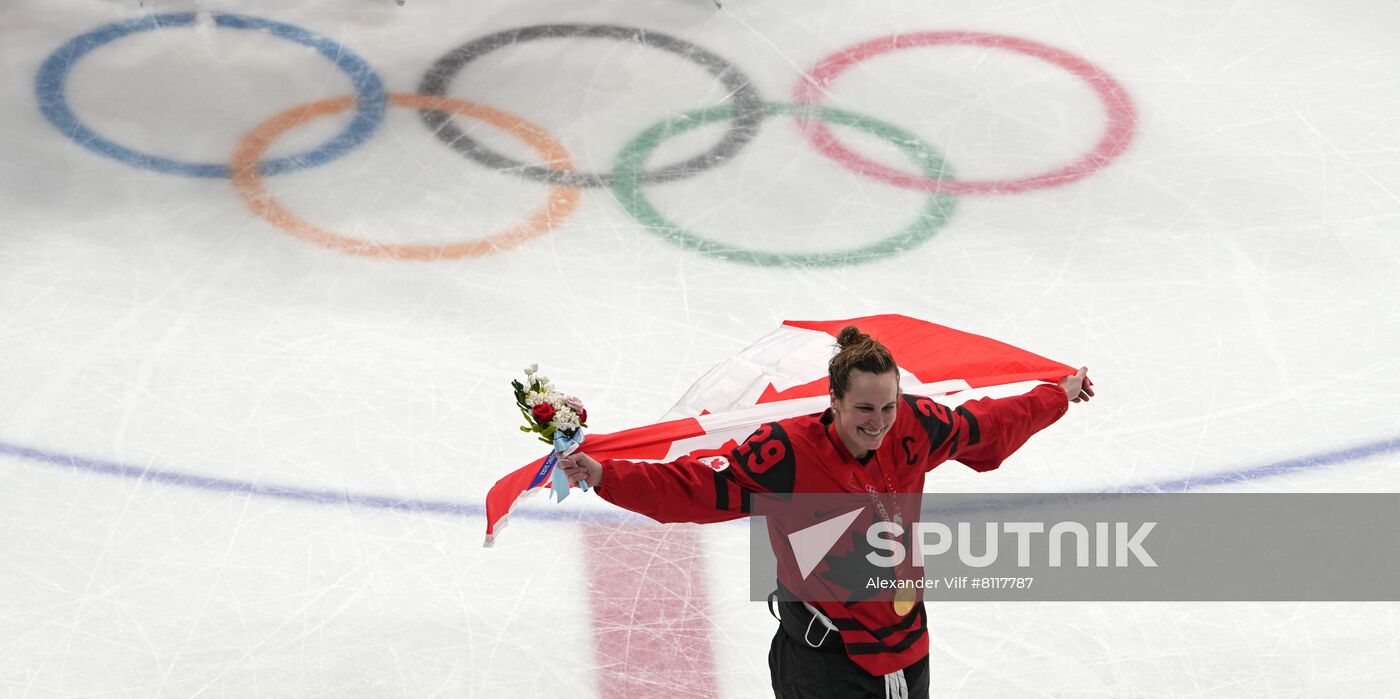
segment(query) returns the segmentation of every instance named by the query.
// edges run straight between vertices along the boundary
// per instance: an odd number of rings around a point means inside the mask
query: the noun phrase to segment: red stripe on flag
[[[854,325],[884,344],[891,352],[900,366],[912,372],[925,384],[960,379],[975,388],[1031,380],[1055,381],[1076,371],[1069,366],[990,338],[895,314],[889,314],[834,321],[784,321],[787,326],[823,332],[836,337],[845,325]]]
[[[585,439],[584,452],[599,460],[614,458],[633,460],[663,460],[674,441],[704,434],[704,428],[692,417],[606,434],[590,435]],[[531,462],[500,479],[489,490],[486,499],[486,527],[487,541],[491,542],[499,523],[509,512],[516,502],[527,489],[547,456]],[[548,487],[549,482],[547,478],[542,487]]]

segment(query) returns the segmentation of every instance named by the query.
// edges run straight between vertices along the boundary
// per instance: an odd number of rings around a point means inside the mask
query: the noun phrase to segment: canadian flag
[[[610,434],[590,434],[586,442],[588,455],[600,460],[614,458],[638,461],[668,461],[693,451],[740,443],[763,423],[820,412],[829,406],[827,368],[840,329],[853,324],[885,345],[895,357],[900,369],[903,392],[928,396],[951,407],[982,396],[1001,397],[1027,392],[1042,382],[1053,382],[1075,372],[1072,368],[999,341],[901,315],[880,315],[842,320],[788,321],[732,358],[716,366],[694,384],[660,422]],[[548,486],[550,473],[544,456],[497,481],[486,497],[486,545],[490,547],[513,505],[525,494]],[[718,471],[729,464],[706,463]]]

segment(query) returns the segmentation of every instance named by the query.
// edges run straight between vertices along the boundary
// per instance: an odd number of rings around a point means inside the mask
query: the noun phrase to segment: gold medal
[[[910,613],[914,608],[917,598],[917,591],[911,587],[901,587],[896,589],[892,606],[896,614],[902,617]]]

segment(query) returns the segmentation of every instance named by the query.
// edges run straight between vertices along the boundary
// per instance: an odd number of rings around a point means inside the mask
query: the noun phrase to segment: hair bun
[[[869,336],[865,333],[859,330],[858,326],[850,325],[843,328],[840,332],[837,338],[837,347],[842,350],[866,343],[870,340]]]
[[[831,359],[828,366],[829,387],[837,399],[844,397],[850,383],[851,372],[857,370],[877,375],[893,372],[898,384],[898,368],[892,356],[884,345],[854,325],[850,325],[843,328],[838,334],[836,343],[838,351]]]

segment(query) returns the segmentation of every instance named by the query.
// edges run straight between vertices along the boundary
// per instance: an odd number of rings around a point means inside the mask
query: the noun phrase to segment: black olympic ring
[[[643,173],[640,180],[646,184],[675,181],[696,175],[726,162],[755,137],[765,116],[764,103],[750,79],[735,66],[714,53],[684,40],[651,30],[628,26],[597,24],[552,24],[510,29],[469,41],[448,52],[428,69],[418,88],[420,95],[445,96],[450,82],[468,63],[496,49],[525,41],[566,37],[606,38],[640,43],[678,55],[698,64],[721,81],[727,89],[733,114],[729,129],[721,140],[709,150],[688,160]],[[613,184],[612,173],[566,172],[528,165],[492,151],[463,132],[446,111],[420,110],[421,119],[440,139],[458,152],[488,167],[556,185],[579,187],[607,187]]]

